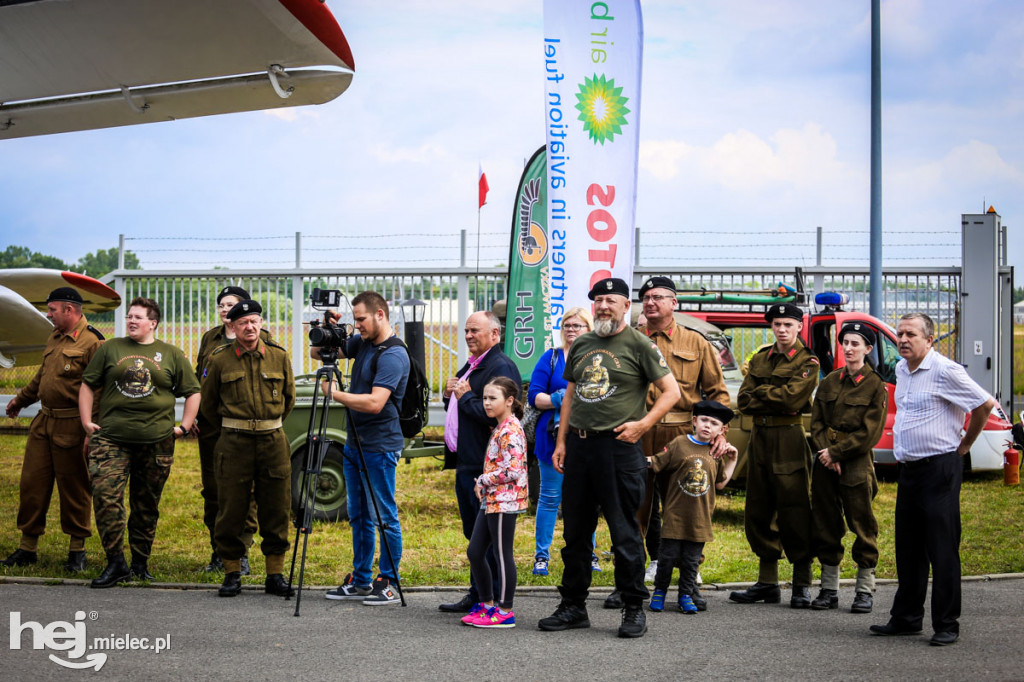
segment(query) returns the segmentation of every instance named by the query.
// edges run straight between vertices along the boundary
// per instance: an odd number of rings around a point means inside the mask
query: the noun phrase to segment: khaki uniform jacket
[[[755,353],[750,362],[748,372],[737,395],[738,408],[743,414],[762,416],[794,416],[809,411],[811,397],[818,382],[820,362],[798,339],[796,343],[787,353],[779,353],[774,344]]]
[[[845,367],[835,371],[822,380],[814,399],[811,433],[816,452],[827,448],[832,459],[843,463],[844,474],[854,460],[865,460],[868,466],[873,466],[872,448],[881,436],[886,421],[888,397],[885,381],[866,363],[857,374],[850,375]]]
[[[713,400],[729,406],[730,398],[715,348],[700,334],[674,322],[667,332],[649,330],[644,324],[638,328],[658,346],[679,386],[681,397],[662,421],[666,423],[687,423],[692,421],[690,413],[694,404],[703,399]],[[652,383],[646,396],[649,410],[662,392]]]
[[[216,424],[223,418],[268,420],[286,417],[295,405],[294,377],[287,351],[273,342],[260,340],[255,351],[245,351],[236,339],[229,345],[222,346],[214,350],[206,367],[200,410],[206,420]]]
[[[77,409],[79,392],[83,372],[103,340],[103,336],[88,324],[84,315],[69,334],[54,329],[47,342],[43,355],[43,361],[31,382],[17,393],[18,403],[22,408],[39,401],[49,409]]]

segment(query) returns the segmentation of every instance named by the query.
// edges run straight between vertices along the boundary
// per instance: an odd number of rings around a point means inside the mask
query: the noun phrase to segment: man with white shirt
[[[897,330],[898,348],[903,360],[897,364],[895,397],[897,412],[894,427],[894,454],[900,466],[895,518],[895,535],[898,588],[887,625],[872,625],[869,630],[878,635],[919,634],[922,628],[930,565],[932,574],[931,614],[934,631],[930,644],[941,647],[958,641],[961,607],[961,569],[959,553],[961,526],[959,499],[963,467],[962,458],[980,434],[997,401],[969,377],[962,366],[934,351],[934,322],[924,313],[911,313],[901,317]],[[961,436],[966,413],[971,413],[965,435]]]

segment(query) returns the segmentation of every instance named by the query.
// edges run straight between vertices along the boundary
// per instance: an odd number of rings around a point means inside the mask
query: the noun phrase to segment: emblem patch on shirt
[[[154,361],[158,363],[162,361],[162,353],[157,351],[154,355]]]

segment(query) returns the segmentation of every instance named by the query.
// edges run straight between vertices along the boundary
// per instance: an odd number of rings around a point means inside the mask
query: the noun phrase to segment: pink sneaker
[[[466,625],[472,625],[477,617],[484,614],[489,608],[482,602],[473,606],[467,614],[467,615],[461,618],[461,622]]]
[[[469,624],[475,627],[482,628],[511,628],[515,627],[515,621],[514,614],[511,610],[503,615],[497,607],[491,607],[471,621]]]

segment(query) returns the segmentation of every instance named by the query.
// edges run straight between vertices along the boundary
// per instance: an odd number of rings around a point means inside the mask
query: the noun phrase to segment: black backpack
[[[394,403],[399,415],[400,427],[404,438],[412,438],[421,432],[428,419],[428,405],[430,397],[430,388],[423,368],[420,363],[409,354],[407,345],[396,336],[392,336],[374,348],[377,352],[373,355],[371,363],[371,372],[375,376],[377,371],[378,361],[381,353],[388,348],[399,346],[404,348],[409,358],[409,371],[406,389],[401,404],[398,405],[393,392],[389,399]]]

